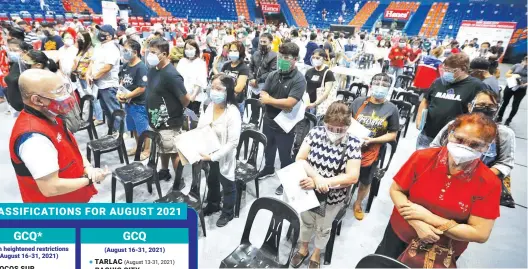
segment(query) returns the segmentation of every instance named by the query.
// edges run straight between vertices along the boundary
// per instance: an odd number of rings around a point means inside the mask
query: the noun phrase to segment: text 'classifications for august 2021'
[[[197,268],[197,214],[184,204],[72,204],[0,204],[0,269],[170,269]]]

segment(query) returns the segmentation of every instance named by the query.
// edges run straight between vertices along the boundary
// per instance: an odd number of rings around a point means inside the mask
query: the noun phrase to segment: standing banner
[[[466,40],[471,40],[478,37],[478,43],[487,42],[491,43],[492,46],[496,44],[498,40],[499,41],[503,41],[506,47],[509,43],[512,36],[515,30],[516,26],[516,22],[505,22],[483,21],[475,21],[463,20],[458,32],[457,38],[456,38],[458,42],[462,43]]]
[[[115,2],[105,1],[101,1],[102,7],[102,12],[103,24],[108,24],[112,26],[113,28],[117,30],[117,13],[119,10],[119,8]]]

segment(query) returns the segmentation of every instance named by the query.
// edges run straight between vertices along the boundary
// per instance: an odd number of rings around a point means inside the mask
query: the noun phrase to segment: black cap
[[[490,66],[490,63],[486,58],[482,57],[478,57],[478,58],[473,59],[470,64],[470,69],[475,70],[489,70]]]

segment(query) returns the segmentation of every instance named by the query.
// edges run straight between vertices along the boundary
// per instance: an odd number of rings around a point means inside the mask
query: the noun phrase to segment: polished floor
[[[516,132],[516,164],[512,174],[512,188],[513,196],[518,206],[514,209],[501,207],[501,217],[497,220],[489,241],[484,244],[471,243],[458,262],[458,267],[473,268],[527,268],[527,262],[527,173],[527,102],[525,97],[518,114],[510,126]],[[382,182],[378,196],[374,201],[371,211],[362,221],[357,221],[349,210],[345,216],[340,237],[336,238],[332,262],[324,268],[353,268],[361,258],[374,252],[381,239],[392,209],[392,203],[388,194],[391,178],[414,151],[417,131],[411,126],[406,138],[400,140],[397,152],[388,172]],[[240,242],[248,211],[255,198],[254,184],[250,183],[242,205],[241,216],[222,228],[217,228],[215,224],[219,214],[206,218],[207,237],[199,235],[199,268],[218,268],[220,263]],[[14,173],[9,159],[8,142],[14,118],[4,113],[6,105],[0,104],[0,180],[2,184],[0,191],[0,202],[20,202],[20,195]],[[255,226],[252,230],[250,238],[253,244],[262,245],[271,215],[261,211],[257,217]],[[280,198],[273,193],[279,184],[278,178],[272,177],[261,181],[259,195]],[[110,180],[108,179],[98,186],[99,193],[92,202],[110,202]],[[152,202],[158,197],[154,194],[149,194],[144,186],[134,189],[134,202]],[[113,168],[120,167],[117,153],[103,154],[102,164]],[[76,134],[82,153],[85,153],[85,148],[88,137],[86,130]],[[281,260],[285,260],[291,246],[283,237],[280,246]],[[125,198],[122,186],[118,185],[117,202],[124,202]],[[171,186],[171,182],[163,182],[162,187],[164,194]],[[189,169],[184,170],[188,187],[190,184]],[[106,127],[101,126],[97,129],[100,135],[106,132]],[[131,146],[135,143],[128,138],[127,145]],[[503,74],[507,71],[506,66],[502,66]],[[201,186],[205,186],[204,179]]]

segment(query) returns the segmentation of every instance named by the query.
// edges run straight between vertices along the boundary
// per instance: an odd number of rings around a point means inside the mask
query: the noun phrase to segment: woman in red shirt
[[[456,260],[466,248],[469,242],[483,243],[487,241],[495,221],[499,216],[501,185],[500,181],[486,165],[480,161],[480,156],[486,151],[496,136],[497,126],[490,118],[480,113],[459,115],[448,130],[449,134],[446,146],[421,150],[415,152],[394,177],[394,181],[390,190],[390,195],[395,205],[383,239],[375,253],[395,258],[399,257],[413,239],[418,238],[424,243],[436,243],[446,247],[450,238]],[[439,231],[447,226],[449,229],[443,232]]]

